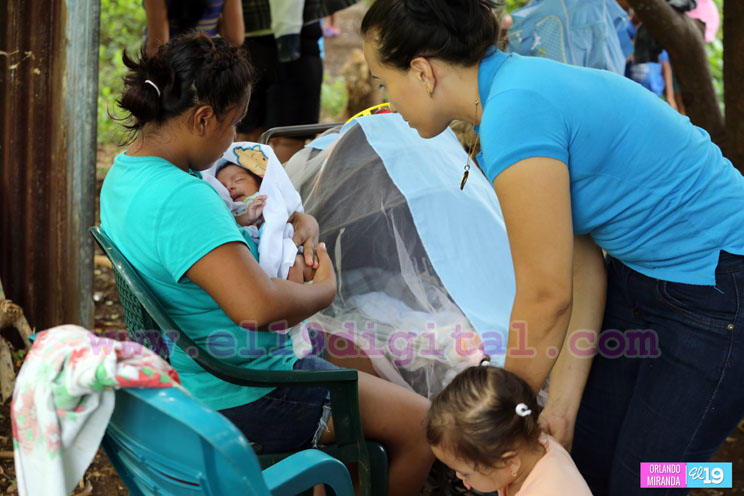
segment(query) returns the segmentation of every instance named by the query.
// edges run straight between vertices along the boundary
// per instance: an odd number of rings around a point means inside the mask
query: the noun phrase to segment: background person
[[[219,34],[234,46],[240,46],[244,39],[244,25],[240,0],[142,0],[147,16],[146,34],[147,50],[150,55],[154,54],[158,47],[176,35],[192,31],[200,31],[212,36]]]

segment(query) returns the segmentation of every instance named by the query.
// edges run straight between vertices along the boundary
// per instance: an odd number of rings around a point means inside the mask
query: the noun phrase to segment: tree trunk
[[[671,63],[679,84],[686,111],[693,124],[705,129],[711,136],[712,140],[724,149],[726,145],[726,131],[723,117],[716,96],[705,48],[703,35],[693,19],[671,7],[665,0],[628,0],[628,4],[632,7],[648,29],[651,34],[669,54]],[[727,4],[738,4],[733,9],[740,13],[744,10],[743,0],[727,0]],[[737,52],[732,52],[729,57],[734,58]],[[732,16],[732,12],[727,12],[727,16]],[[740,37],[742,33],[735,33]]]
[[[724,85],[725,93],[724,97],[726,113],[726,155],[738,170],[744,174],[744,55],[744,35],[742,21],[744,17],[744,0],[725,0],[723,16],[724,54]]]

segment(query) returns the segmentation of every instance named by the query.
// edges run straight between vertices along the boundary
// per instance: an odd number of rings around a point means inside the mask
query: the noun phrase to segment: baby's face
[[[254,177],[241,167],[236,165],[229,165],[220,170],[216,177],[228,190],[233,201],[242,201],[247,197],[252,195],[258,192],[260,186]]]

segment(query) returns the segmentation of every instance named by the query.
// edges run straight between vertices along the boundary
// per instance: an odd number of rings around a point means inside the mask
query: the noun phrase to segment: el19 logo
[[[732,488],[732,463],[728,462],[712,463],[691,463],[687,462],[687,488],[715,487],[720,488]]]

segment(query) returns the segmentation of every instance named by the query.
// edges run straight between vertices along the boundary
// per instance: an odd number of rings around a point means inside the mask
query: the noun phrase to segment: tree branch
[[[744,30],[742,30],[742,19],[744,19],[744,3],[740,0],[725,0],[723,18],[724,53],[723,55],[724,69],[723,73],[725,93],[724,97],[726,109],[726,155],[738,170],[744,174],[744,93],[741,89],[744,84],[744,58],[742,54],[744,50]]]
[[[703,35],[693,19],[671,7],[665,0],[627,0],[629,4],[646,26],[651,34],[669,54],[671,63],[679,84],[686,111],[692,123],[707,130],[714,142],[723,148],[725,144],[725,133],[724,120],[717,101],[704,43]]]

